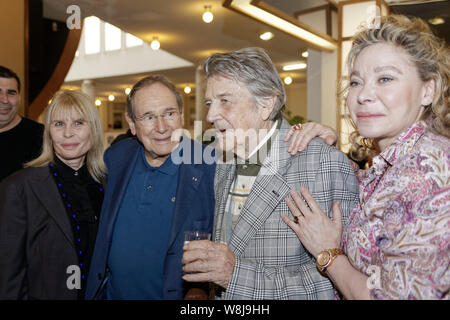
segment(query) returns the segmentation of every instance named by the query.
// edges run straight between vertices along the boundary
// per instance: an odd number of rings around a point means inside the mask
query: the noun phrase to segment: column
[[[311,48],[308,49],[307,68],[307,119],[327,125],[336,128],[337,123],[336,79],[337,77],[337,50],[332,52],[320,51]],[[337,40],[337,27],[338,13],[336,3],[329,2],[328,4],[319,4],[315,7],[310,7],[304,10],[295,12],[295,17],[301,22],[309,26],[317,32]]]
[[[81,87],[81,91],[88,95],[92,100],[93,104],[96,98],[96,88],[95,81],[90,79],[87,79],[82,81]],[[103,101],[101,105],[98,108],[101,120],[103,131],[103,133],[107,131],[108,129],[108,114],[107,101]]]
[[[90,96],[93,101],[95,101],[96,95],[96,88],[95,83],[93,80],[87,79],[89,80],[83,80],[82,84],[81,85],[81,91]]]
[[[307,68],[307,120],[309,120],[320,123],[322,122],[321,101],[322,92],[321,83],[322,76],[321,57],[321,52],[313,49],[308,49]]]
[[[332,127],[336,129],[337,125],[337,112],[336,89],[337,67],[337,55],[336,51],[331,53],[309,49],[307,76],[307,119]]]
[[[195,89],[196,93],[195,106],[195,121],[202,121],[202,126],[201,131],[206,131],[206,114],[207,114],[205,105],[204,100],[205,91],[206,83],[205,85],[206,80],[202,65],[200,65],[196,68],[195,79]],[[195,134],[197,134],[197,130],[194,130]],[[195,122],[194,124],[194,129],[195,129]],[[196,139],[200,137],[194,137]]]

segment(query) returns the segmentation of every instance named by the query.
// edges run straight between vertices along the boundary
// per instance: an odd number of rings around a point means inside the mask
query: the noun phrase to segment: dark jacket
[[[191,230],[198,230],[212,232],[212,228],[214,216],[214,194],[213,185],[215,169],[215,164],[208,165],[204,163],[194,164],[188,164],[182,163],[179,168],[178,183],[173,220],[169,237],[169,244],[165,257],[164,268],[163,291],[164,299],[183,299],[190,285],[182,280],[182,249],[184,241],[184,231]],[[105,153],[105,160],[108,170],[108,175],[103,205],[100,217],[100,223],[94,252],[87,284],[86,299],[105,299],[105,285],[108,280],[108,270],[107,263],[116,219],[139,153],[140,142],[136,139],[126,139],[110,147]],[[188,139],[181,143],[189,147],[182,149],[185,156],[191,154],[189,158],[193,159],[194,150],[204,151],[204,147]]]
[[[67,268],[72,265],[78,265],[71,225],[56,185],[48,167],[35,167],[22,170],[6,178],[0,185],[0,299],[77,299],[77,289],[68,289],[67,280],[74,273],[67,273]]]

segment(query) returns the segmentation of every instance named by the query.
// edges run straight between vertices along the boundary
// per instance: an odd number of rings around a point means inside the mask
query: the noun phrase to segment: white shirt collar
[[[248,158],[249,159],[266,143],[273,134],[274,133],[276,128],[277,128],[278,120],[276,120],[274,124],[268,133],[264,138],[249,155]]]

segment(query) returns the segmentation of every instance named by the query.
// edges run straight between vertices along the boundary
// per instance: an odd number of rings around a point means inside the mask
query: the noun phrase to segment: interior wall
[[[2,13],[2,17],[0,20],[0,38],[2,43],[0,53],[0,64],[12,70],[19,76],[21,83],[21,105],[19,109],[19,114],[24,115],[25,106],[27,102],[25,92],[27,92],[25,77],[26,70],[25,61],[25,16],[26,0],[0,0],[0,12]]]
[[[308,120],[307,115],[307,91],[306,82],[301,83],[288,85],[285,85],[287,98],[286,105],[286,111],[291,111],[291,117],[296,116],[301,116],[306,120],[304,121]]]

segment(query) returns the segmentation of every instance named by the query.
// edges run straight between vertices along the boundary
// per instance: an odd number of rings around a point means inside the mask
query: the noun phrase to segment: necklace
[[[72,197],[68,196],[61,177],[54,163],[49,163],[49,168],[52,175],[57,185],[58,189],[60,195],[67,212],[72,219],[74,236],[76,251],[78,256],[80,269],[82,270],[81,278],[83,281],[86,277],[83,271],[85,268],[84,260],[85,262],[85,253],[81,249],[81,244],[88,239],[83,239],[81,235],[82,234],[81,225],[79,219],[79,215],[77,211],[72,202]],[[103,193],[103,189],[101,185],[93,179],[91,180],[97,185],[99,185],[98,190],[101,193]],[[74,176],[78,176],[78,172],[75,172]]]

